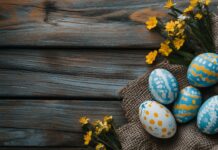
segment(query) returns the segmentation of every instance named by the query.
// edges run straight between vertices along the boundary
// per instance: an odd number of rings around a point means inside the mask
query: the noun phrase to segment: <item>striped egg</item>
[[[177,122],[181,123],[185,123],[189,121],[194,118],[197,114],[197,113],[202,101],[201,94],[199,90],[191,86],[188,86],[186,87],[180,91],[178,98],[175,102],[173,108],[173,113]]]
[[[155,101],[146,101],[142,103],[139,108],[139,117],[142,124],[144,128],[147,132],[155,137],[160,138],[169,138],[173,136],[176,132],[177,127],[175,119],[171,113],[166,107],[159,103]]]
[[[178,83],[175,77],[168,71],[164,69],[156,69],[152,71],[149,77],[149,88],[151,93],[155,100],[163,104],[169,104],[173,102],[177,97],[179,91],[178,84]]]
[[[201,54],[194,58],[189,67],[187,73],[187,78],[190,84],[197,87],[208,87],[213,85],[217,83],[218,81],[218,54],[212,53],[203,53],[205,54]]]
[[[214,134],[218,133],[218,95],[217,95],[210,98],[206,101],[203,104],[200,108],[198,113],[197,120],[197,125],[200,130],[204,133],[209,134]]]

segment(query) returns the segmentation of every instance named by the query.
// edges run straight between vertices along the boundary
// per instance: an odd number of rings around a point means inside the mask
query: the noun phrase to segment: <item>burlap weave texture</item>
[[[117,130],[119,137],[123,150],[218,150],[218,135],[205,135],[199,131],[196,125],[196,119],[190,122],[185,124],[178,124],[178,129],[176,134],[173,138],[167,139],[158,139],[148,134],[143,128],[139,120],[138,111],[139,105],[146,100],[151,100],[152,97],[148,88],[148,78],[152,70],[156,68],[162,68],[166,69],[172,73],[177,79],[179,83],[180,89],[181,89],[189,85],[186,78],[187,68],[179,65],[173,65],[166,63],[168,62],[164,62],[152,68],[151,68],[142,76],[135,80],[131,82],[125,87],[120,91],[120,96],[123,98],[122,105],[125,115],[129,123],[128,123]],[[214,24],[213,29],[215,34],[214,39],[216,47],[216,50],[218,50],[218,18],[217,16],[212,19]],[[217,84],[216,86],[217,90]]]

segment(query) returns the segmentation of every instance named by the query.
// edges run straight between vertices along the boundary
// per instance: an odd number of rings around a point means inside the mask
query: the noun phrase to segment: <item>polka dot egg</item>
[[[169,110],[166,107],[159,103],[155,101],[146,101],[142,103],[139,108],[139,117],[142,124],[144,128],[147,132],[155,137],[160,138],[169,138],[173,136],[176,132],[177,127],[176,122],[173,116]]]
[[[149,77],[149,88],[151,93],[155,100],[163,104],[169,104],[173,102],[177,97],[179,91],[178,84],[178,83],[175,77],[168,71],[164,69],[156,69],[152,71]]]
[[[204,133],[209,134],[214,134],[218,133],[218,95],[217,95],[210,98],[206,101],[203,104],[200,109],[198,113],[197,120],[197,125],[200,130]]]
[[[187,73],[187,78],[190,84],[197,87],[206,87],[211,86],[217,83],[218,81],[218,54],[212,53],[203,53],[205,54],[201,54],[194,58],[189,67]]]
[[[177,122],[181,123],[185,123],[189,121],[194,118],[197,114],[199,108],[201,104],[201,94],[199,90],[191,86],[188,86],[186,87],[180,91],[178,98],[175,102],[174,105],[173,109],[173,113]]]

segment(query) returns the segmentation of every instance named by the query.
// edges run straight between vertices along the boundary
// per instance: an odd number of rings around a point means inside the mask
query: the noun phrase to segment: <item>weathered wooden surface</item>
[[[166,0],[113,0],[114,1],[103,0],[56,0],[0,0],[0,46],[54,46],[87,47],[131,47],[150,48],[157,47],[162,39],[158,35],[147,31],[144,27],[144,23],[148,17],[156,15],[160,17],[165,15],[167,11],[162,8]],[[182,1],[177,0],[177,5],[184,5],[188,0]],[[212,0],[216,3],[218,3],[216,0]]]
[[[85,0],[0,0],[0,94],[0,149],[9,150],[49,150],[53,149],[68,150],[89,150],[83,146],[83,139],[81,129],[78,121],[81,116],[87,116],[93,119],[99,119],[106,115],[113,115],[118,127],[126,122],[121,108],[121,104],[117,91],[131,81],[146,72],[147,68],[144,62],[144,57],[147,49],[158,47],[161,39],[158,35],[147,31],[144,26],[144,21],[150,16],[157,16],[161,17],[166,16],[166,11],[162,9],[165,1],[155,0]],[[177,0],[177,5],[183,7],[186,2]],[[216,0],[212,0],[214,4],[218,3]],[[212,5],[215,10],[217,5]]]
[[[0,0],[0,46],[18,46],[65,46],[82,47],[86,46],[90,47],[145,47],[153,47],[157,45],[160,40],[159,36],[147,32],[143,24],[135,21],[141,16],[136,15],[132,17],[136,12],[145,9],[146,13],[151,15],[151,12],[163,14],[161,10],[150,10],[150,7],[158,7],[162,6],[163,2],[160,3],[159,0],[152,1],[146,0],[129,0],[125,1],[121,0],[112,1],[102,0],[103,1],[95,0],[38,0]],[[23,38],[16,38],[21,37]]]
[[[2,147],[1,150],[93,150],[93,148],[83,148],[69,147]]]
[[[147,69],[147,68],[144,62],[144,56],[147,51],[139,50],[126,50],[125,52],[121,50],[110,50],[106,51],[102,50],[66,50],[62,49],[58,50],[35,50],[28,49],[24,50],[6,49],[2,49],[0,52],[0,96],[41,96],[52,97],[56,96],[63,97],[78,97],[89,98],[93,97],[104,98],[118,98],[118,90],[132,80],[143,74]]]
[[[125,123],[125,120],[121,108],[120,101],[97,101],[75,100],[29,100],[31,99],[23,100],[18,100],[0,100],[0,119],[1,117],[0,126],[0,145],[3,146],[83,146],[83,140],[81,127],[78,121],[81,116],[86,116],[91,118],[94,120],[98,119],[102,119],[104,115],[113,115],[116,123],[119,126]]]

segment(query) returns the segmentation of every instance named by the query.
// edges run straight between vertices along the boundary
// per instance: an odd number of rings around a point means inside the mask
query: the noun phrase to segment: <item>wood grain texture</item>
[[[1,100],[0,103],[0,135],[1,133],[0,142],[0,146],[75,146],[83,146],[83,139],[81,131],[81,127],[78,121],[81,116],[89,116],[92,120],[101,119],[106,115],[113,115],[116,124],[119,126],[125,123],[126,121],[123,116],[120,102],[116,101],[102,101],[60,100]]]
[[[148,52],[140,50],[126,50],[125,52],[121,50],[110,50],[106,51],[102,50],[55,50],[33,49],[35,50],[28,49],[24,50],[8,49],[0,50],[0,96],[43,96],[52,97],[56,96],[63,97],[78,97],[87,98],[85,97],[94,98],[118,98],[118,90],[132,80],[143,74],[147,69],[144,60],[144,55]]]
[[[0,150],[93,150],[93,148],[89,148],[79,147],[81,148],[77,147],[38,147],[40,148],[34,147],[0,147]]]
[[[1,150],[95,150],[92,148],[78,147],[1,147]]]
[[[145,30],[144,23],[148,17],[156,15],[160,17],[165,16],[166,12],[163,8],[165,1],[161,0],[114,0],[110,1],[106,0],[47,0],[0,0],[0,46],[47,46],[92,47],[128,47],[149,48],[158,47],[161,40],[160,36]],[[180,6],[185,4],[188,0],[182,1],[177,0],[177,5]],[[212,0],[217,4],[216,0]],[[211,6],[215,8],[215,4]]]
[[[152,47],[156,46],[160,41],[160,37],[154,34],[147,32],[144,27],[144,23],[139,23],[130,17],[134,13],[144,8],[150,10],[150,7],[159,8],[164,3],[157,0],[153,1],[145,0],[129,0],[125,1],[121,0],[115,0],[111,1],[103,0],[82,0],[84,1],[76,0],[35,0],[0,0],[0,46],[62,46],[85,47]],[[159,9],[155,10],[155,12],[162,13]],[[21,37],[23,38],[16,38]]]

